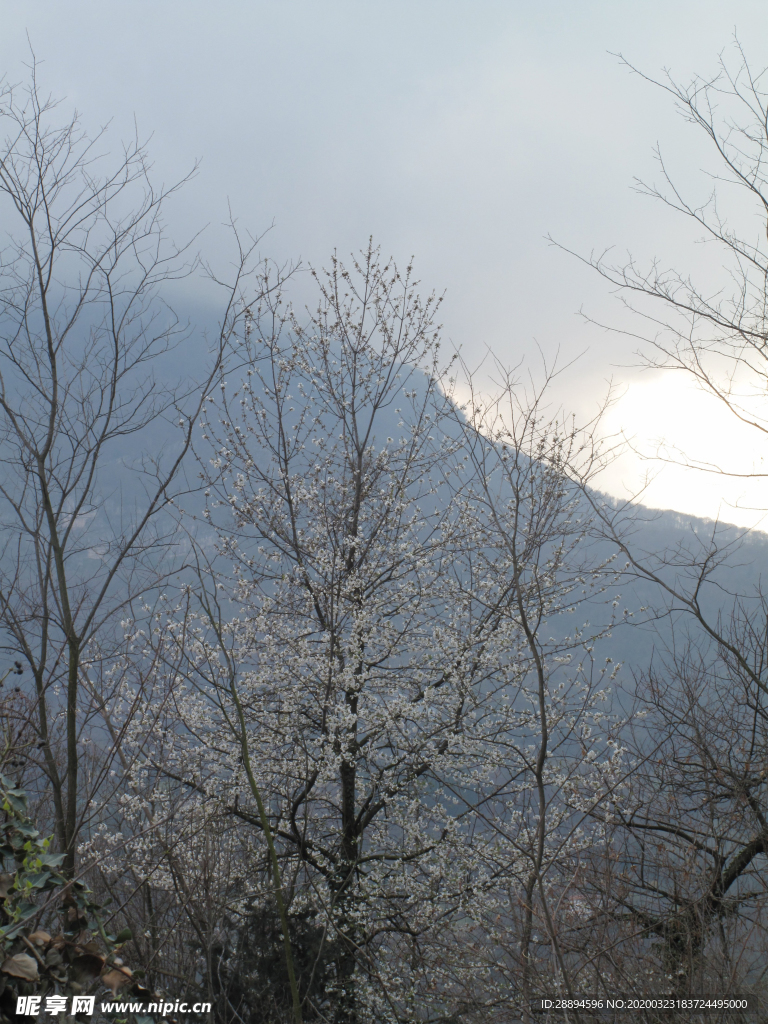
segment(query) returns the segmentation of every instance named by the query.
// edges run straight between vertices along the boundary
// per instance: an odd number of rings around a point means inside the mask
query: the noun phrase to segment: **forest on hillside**
[[[21,1020],[20,999],[107,995],[143,1006],[99,1019],[190,1020],[179,1002],[210,1005],[199,1018],[222,1024],[464,1024],[596,1020],[595,1000],[668,997],[678,1010],[637,1009],[631,1020],[757,1020],[750,1010],[694,1012],[682,1000],[766,998],[768,806],[768,604],[763,589],[766,535],[618,501],[601,492],[599,475],[621,449],[596,420],[581,424],[549,402],[549,375],[496,366],[497,389],[488,396],[440,339],[439,298],[421,292],[413,266],[388,261],[373,243],[316,271],[260,259],[260,241],[232,222],[233,262],[222,273],[166,236],[163,211],[177,189],[155,183],[145,146],[137,139],[116,156],[38,88],[34,71],[27,85],[2,90],[0,172],[0,619],[4,665],[1,678],[0,1021]],[[749,198],[762,225],[753,242],[733,230],[720,207],[690,205],[671,180],[649,192],[708,236],[724,284],[714,297],[683,270],[585,258],[636,310],[647,363],[688,375],[758,433],[767,432],[768,98],[746,64],[723,64],[716,79],[656,83],[716,148],[723,178]],[[172,306],[173,281],[203,274],[222,300],[203,325]],[[291,301],[297,276],[311,277],[313,300],[303,309]],[[538,1009],[541,998],[568,1001],[558,1015]]]

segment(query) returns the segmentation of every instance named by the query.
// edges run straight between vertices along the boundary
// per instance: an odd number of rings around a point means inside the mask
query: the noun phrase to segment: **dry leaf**
[[[74,958],[71,963],[74,981],[88,984],[99,976],[104,965],[104,958],[89,953],[85,953]]]
[[[21,953],[10,957],[5,960],[0,970],[9,975],[31,981],[39,980],[37,961],[27,954]]]
[[[46,954],[45,959],[45,963],[47,967],[57,967],[64,963],[61,953],[55,948],[51,948]]]
[[[123,968],[110,970],[101,979],[104,985],[111,990],[113,997],[116,997],[119,989],[130,983],[132,973],[129,967],[121,967]]]
[[[50,934],[43,930],[38,930],[28,936],[28,941],[36,945],[40,946],[49,944],[51,942],[51,938]]]

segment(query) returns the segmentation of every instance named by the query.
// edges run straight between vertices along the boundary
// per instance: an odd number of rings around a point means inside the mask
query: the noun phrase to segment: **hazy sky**
[[[700,455],[702,443],[726,459],[750,441],[674,377],[638,375],[631,342],[583,322],[580,309],[601,322],[625,322],[604,281],[545,241],[548,234],[580,253],[612,246],[644,259],[657,256],[680,265],[692,257],[687,233],[672,216],[631,190],[633,177],[657,177],[652,148],[659,141],[680,179],[701,191],[702,141],[676,117],[668,99],[620,65],[617,52],[653,76],[667,66],[682,80],[710,72],[736,32],[756,63],[768,63],[768,4],[757,2],[533,0],[358,0],[354,2],[225,0],[34,1],[0,0],[0,55],[7,80],[23,80],[29,37],[40,62],[43,84],[78,108],[89,126],[111,119],[115,147],[137,119],[141,134],[150,134],[157,175],[169,182],[201,159],[199,175],[176,201],[171,223],[177,235],[210,223],[202,244],[213,260],[228,258],[222,223],[229,200],[241,223],[258,232],[275,223],[262,245],[265,255],[322,263],[335,247],[343,255],[374,238],[386,252],[405,262],[413,253],[425,289],[445,290],[445,335],[474,364],[490,349],[504,362],[537,364],[537,345],[551,358],[558,348],[564,361],[585,353],[559,383],[556,398],[583,415],[596,406],[610,378],[625,385],[608,425],[627,430],[641,447],[661,435]],[[646,495],[649,504],[715,516],[724,497],[734,502],[743,487],[723,491],[719,480],[665,468]],[[628,458],[604,482],[614,492],[637,480],[646,467]],[[749,517],[722,506],[723,518],[743,522]],[[768,507],[759,487],[744,499]]]

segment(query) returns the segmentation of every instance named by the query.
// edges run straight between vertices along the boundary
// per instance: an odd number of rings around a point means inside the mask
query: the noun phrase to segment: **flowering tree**
[[[559,971],[564,988],[576,983],[558,941],[557,904],[567,910],[568,870],[576,870],[579,850],[595,840],[586,812],[616,785],[620,748],[605,717],[605,673],[592,658],[598,629],[572,617],[605,586],[605,567],[581,554],[587,534],[584,506],[565,471],[580,441],[541,415],[541,402],[524,414],[514,387],[512,427],[474,408],[465,416],[451,399],[448,371],[440,369],[435,299],[420,300],[409,268],[402,275],[370,248],[349,271],[335,260],[326,276],[317,275],[319,306],[303,324],[277,294],[244,315],[242,379],[224,381],[206,404],[202,439],[214,449],[210,463],[201,455],[208,502],[202,516],[215,533],[196,532],[195,582],[157,606],[155,625],[137,639],[164,667],[129,730],[141,769],[133,774],[138,802],[164,820],[174,800],[177,822],[215,820],[247,837],[239,849],[254,881],[238,888],[221,876],[219,911],[241,935],[255,909],[275,902],[294,1003],[305,1018],[336,1021],[419,1020],[431,1014],[499,1012],[515,996],[536,991],[536,965]],[[163,858],[163,843],[144,829],[147,878]]]

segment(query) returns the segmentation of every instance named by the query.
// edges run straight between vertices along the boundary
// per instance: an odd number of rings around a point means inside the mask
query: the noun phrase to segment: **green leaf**
[[[52,877],[51,873],[47,871],[41,871],[43,872],[30,873],[26,873],[24,877],[25,885],[35,888],[42,888]]]
[[[27,900],[21,900],[14,908],[17,919],[18,919],[19,915],[25,919],[26,919],[36,914],[38,909],[35,903],[33,903]]]
[[[22,800],[11,791],[6,791],[4,803],[4,809],[20,816],[26,816],[27,811],[26,800]]]
[[[63,862],[65,858],[65,853],[60,853],[58,854],[43,854],[38,858],[42,866],[54,868],[60,866]]]
[[[132,935],[132,930],[128,927],[121,930],[116,936],[114,940],[115,944],[121,945],[131,940],[133,936]]]
[[[36,912],[37,908],[32,906],[31,912],[24,914],[22,918],[16,921],[12,924],[0,929],[0,941],[8,941],[17,937],[27,926],[28,921]]]

